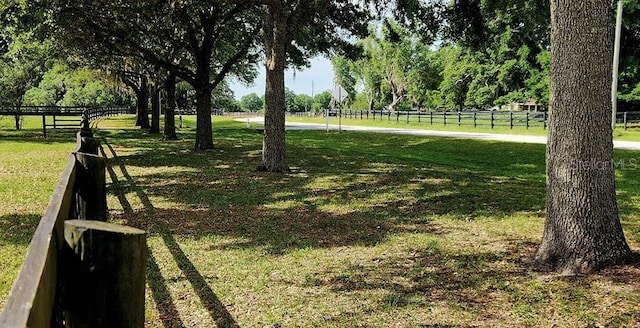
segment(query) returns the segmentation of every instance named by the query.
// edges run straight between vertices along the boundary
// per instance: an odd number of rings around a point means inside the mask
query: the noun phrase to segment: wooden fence
[[[62,106],[22,106],[18,107],[0,107],[0,116],[12,116],[16,117],[16,129],[20,128],[19,118],[23,116],[42,116],[42,126],[43,136],[47,138],[47,128],[60,129],[70,128],[75,129],[79,129],[83,118],[87,118],[92,121],[98,118],[132,113],[128,107],[97,107],[75,106],[68,107]],[[49,116],[50,120],[46,120]]]
[[[512,128],[516,127],[535,128],[547,129],[549,118],[548,112],[506,111],[416,111],[400,111],[378,110],[373,111],[363,110],[343,109],[345,110],[328,110],[329,117],[338,117],[354,119],[382,121],[392,121],[398,123],[415,123],[427,125],[461,126],[478,127],[484,126],[489,128],[504,127]],[[618,112],[617,117],[617,128],[627,129],[640,127],[640,112]],[[315,112],[300,112],[286,113],[290,117],[324,117],[327,112],[324,110]],[[261,116],[263,113],[253,113],[253,116]]]
[[[43,216],[33,236],[25,259],[3,310],[0,314],[0,327],[7,328],[40,327],[144,327],[144,300],[146,253],[146,233],[138,229],[104,222],[107,218],[106,188],[105,177],[106,159],[98,155],[100,144],[92,135],[86,119],[84,127],[77,135],[77,148],[71,155]]]

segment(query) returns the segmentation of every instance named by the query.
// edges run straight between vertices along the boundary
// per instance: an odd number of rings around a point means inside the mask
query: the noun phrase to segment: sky
[[[311,95],[312,93],[315,95],[324,91],[330,91],[333,89],[334,75],[333,68],[329,59],[322,57],[316,57],[311,60],[311,66],[303,70],[287,70],[285,73],[285,86],[290,89],[296,94],[304,94]],[[231,80],[230,86],[234,93],[236,99],[240,99],[243,96],[250,93],[255,93],[261,96],[264,95],[265,85],[265,78],[264,66],[260,66],[260,72],[253,85],[249,86],[244,85],[235,80]]]

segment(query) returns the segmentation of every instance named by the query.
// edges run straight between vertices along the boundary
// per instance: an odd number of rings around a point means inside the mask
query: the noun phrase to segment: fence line
[[[144,323],[144,302],[146,247],[146,235],[144,231],[128,227],[101,222],[107,220],[106,186],[105,177],[106,159],[98,154],[100,144],[92,135],[86,119],[83,128],[77,135],[77,149],[70,156],[64,171],[30,243],[26,257],[0,316],[0,327],[18,328],[31,327],[142,327]]]
[[[77,129],[81,127],[82,119],[86,118],[90,122],[100,118],[105,117],[132,113],[128,107],[97,107],[75,106],[70,107],[58,106],[22,106],[18,107],[0,107],[0,116],[12,116],[16,117],[16,129],[20,129],[21,123],[19,118],[23,116],[42,116],[42,128],[43,136],[47,138],[47,128],[60,129],[68,128]],[[47,122],[47,117],[51,117],[51,122]]]
[[[479,127],[484,126],[492,128],[503,127],[512,128],[516,127],[535,128],[547,129],[549,120],[549,112],[533,111],[419,111],[415,110],[405,111],[375,110],[374,111],[346,109],[344,110],[328,110],[329,117],[338,117],[363,120],[382,121],[401,123],[415,123],[428,125],[461,126]],[[626,130],[632,127],[640,127],[640,112],[619,112],[617,116],[617,126]],[[327,110],[313,112],[304,112],[286,113],[290,117],[323,117],[327,116]]]

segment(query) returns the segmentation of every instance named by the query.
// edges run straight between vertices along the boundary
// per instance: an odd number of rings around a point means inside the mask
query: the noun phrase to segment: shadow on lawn
[[[538,213],[544,211],[544,147],[539,145],[522,145],[467,140],[429,139],[407,145],[407,137],[387,136],[374,145],[366,134],[344,133],[340,145],[328,144],[336,138],[325,141],[319,132],[288,133],[296,142],[288,147],[291,154],[290,165],[303,168],[290,175],[272,175],[253,172],[259,163],[260,138],[250,131],[229,128],[217,141],[215,150],[198,154],[183,150],[190,140],[179,144],[145,140],[134,132],[128,140],[114,139],[114,145],[104,142],[112,154],[110,164],[119,167],[127,181],[119,182],[113,170],[108,171],[114,182],[109,188],[121,201],[129,224],[160,234],[179,266],[196,290],[212,317],[235,322],[175,240],[176,234],[198,238],[213,235],[234,237],[231,244],[215,244],[210,247],[225,249],[265,247],[270,254],[277,255],[299,248],[374,245],[397,233],[410,232],[446,234],[450,228],[437,226],[428,219],[433,215],[447,215],[465,221],[481,216],[508,217],[519,212]],[[533,253],[536,244],[529,240],[505,240],[508,250],[479,252],[470,254],[445,254],[437,248],[419,250],[408,256],[383,258],[369,265],[353,265],[346,270],[321,272],[307,280],[310,286],[326,286],[338,292],[348,292],[369,289],[384,289],[391,293],[379,303],[381,307],[424,305],[425,299],[451,301],[479,311],[498,291],[518,295],[517,285],[531,279],[526,274],[529,266],[522,260]],[[179,167],[178,173],[154,173],[132,178],[126,167]],[[134,213],[123,194],[133,190],[143,202],[144,213]],[[182,209],[157,209],[151,203],[148,196],[180,203]],[[170,296],[162,286],[151,286],[158,305]],[[632,282],[638,270],[632,267],[628,274],[603,275],[613,282],[621,276]],[[130,155],[118,157],[114,148],[135,149]],[[406,283],[394,283],[396,277],[402,278]],[[172,317],[170,306],[165,317]],[[525,305],[529,300],[519,300]]]
[[[28,143],[34,143],[50,145],[51,144],[66,144],[71,142],[75,142],[77,130],[67,130],[51,133],[47,132],[48,134],[46,138],[42,136],[42,132],[28,131],[21,130],[14,133],[4,131],[0,131],[0,140],[5,142]]]
[[[176,241],[171,230],[160,222],[158,227],[152,232],[158,232],[172,255],[178,267],[184,274],[196,292],[204,307],[219,327],[237,327],[238,325],[235,320],[218,298],[204,278],[182,250]],[[134,180],[130,175],[125,165],[119,164],[118,166],[126,181],[121,181],[110,163],[107,167],[108,173],[112,180],[111,192],[115,194],[127,215],[133,217],[141,216],[151,218],[155,215],[156,210],[145,192],[137,186]],[[151,248],[148,246],[148,282],[162,322],[165,327],[186,327],[180,317],[177,309],[166,284],[166,280],[163,278]],[[144,213],[135,213],[125,195],[125,185],[134,190],[144,207]],[[117,158],[117,154],[109,143],[105,143],[112,158]],[[103,146],[101,150],[103,156],[108,157]]]
[[[304,287],[313,287],[320,286],[327,287],[338,293],[351,293],[361,291],[384,290],[387,294],[378,301],[379,310],[393,308],[412,307],[428,309],[439,304],[453,304],[466,312],[482,312],[488,320],[492,314],[488,312],[487,304],[494,303],[494,297],[503,297],[500,292],[511,293],[530,279],[527,274],[531,268],[526,260],[535,249],[536,242],[518,240],[513,242],[507,250],[499,251],[486,251],[469,254],[447,254],[434,245],[429,245],[423,249],[414,251],[405,256],[383,257],[364,264],[352,265],[346,269],[313,273],[315,277],[307,277]],[[340,322],[341,318],[337,317],[331,319]]]
[[[9,215],[0,216],[0,241],[2,244],[25,245],[25,246],[29,244],[41,218],[38,214],[11,214]]]
[[[373,245],[385,239],[388,234],[412,231],[439,231],[427,221],[430,215],[449,215],[466,220],[485,215],[510,215],[517,212],[538,212],[544,209],[544,147],[529,146],[525,147],[469,140],[432,139],[426,138],[419,142],[404,136],[386,136],[377,144],[372,144],[367,134],[345,133],[339,146],[319,137],[308,139],[312,131],[290,132],[298,142],[288,147],[294,156],[289,162],[308,171],[285,176],[257,173],[252,170],[259,165],[259,136],[245,129],[225,129],[217,139],[216,149],[202,153],[184,152],[184,143],[161,142],[142,137],[135,131],[123,132],[130,135],[104,143],[115,154],[114,146],[136,150],[127,156],[112,156],[110,162],[126,171],[125,165],[140,167],[171,167],[183,169],[179,172],[146,174],[136,186],[127,172],[128,186],[121,186],[112,170],[113,190],[127,189],[184,204],[195,210],[154,210],[153,215],[140,216],[134,224],[152,231],[167,229],[175,233],[198,236],[217,235],[248,238],[252,241],[224,246],[241,248],[264,246],[273,254],[281,254],[292,248]],[[130,208],[125,199],[119,199],[125,209]],[[470,156],[481,161],[485,164],[469,160]]]

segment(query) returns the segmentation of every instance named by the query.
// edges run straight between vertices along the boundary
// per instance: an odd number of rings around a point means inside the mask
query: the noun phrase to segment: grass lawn
[[[191,131],[185,130],[181,142],[160,142],[131,129],[103,132],[108,155],[112,158],[110,206],[113,220],[150,230],[150,258],[147,308],[148,326],[265,326],[343,326],[411,327],[423,325],[538,326],[631,326],[640,324],[638,267],[613,268],[591,277],[566,278],[548,277],[536,273],[525,263],[540,239],[544,213],[544,146],[538,145],[350,133],[339,134],[316,131],[288,131],[289,162],[295,172],[284,177],[253,172],[260,159],[261,136],[237,123],[215,120],[214,124],[216,149],[205,153],[192,153]],[[629,241],[636,250],[640,241],[636,171],[618,171],[622,217]],[[619,159],[635,160],[635,152],[618,152]]]
[[[46,207],[50,197],[67,162],[68,156],[75,146],[75,137],[72,131],[56,131],[51,137],[46,139],[42,138],[40,121],[36,120],[26,119],[23,131],[12,130],[13,126],[2,126],[9,120],[5,119],[0,120],[0,269],[0,307],[4,305],[8,294],[22,262],[32,235]]]
[[[182,141],[166,142],[131,127],[134,119],[127,116],[101,121],[99,134],[110,163],[107,178],[111,220],[148,230],[147,327],[233,327],[380,327],[459,326],[572,327],[593,326],[634,327],[640,324],[640,266],[615,267],[588,277],[552,277],[535,272],[527,263],[542,235],[545,190],[544,145],[345,132],[287,131],[288,161],[294,171],[286,176],[254,172],[260,161],[261,136],[230,119],[214,119],[214,151],[192,153],[194,119],[185,117],[186,127],[179,132]],[[628,164],[617,171],[621,218],[629,242],[636,251],[640,246],[640,182],[637,178],[637,152],[616,151],[617,161]],[[13,232],[7,226],[0,233],[3,255],[8,241],[27,235],[30,231]],[[5,174],[4,138],[0,138],[0,174]],[[48,171],[57,179],[62,167]],[[20,191],[24,185],[13,181],[12,188]],[[26,241],[14,247],[25,249]]]

